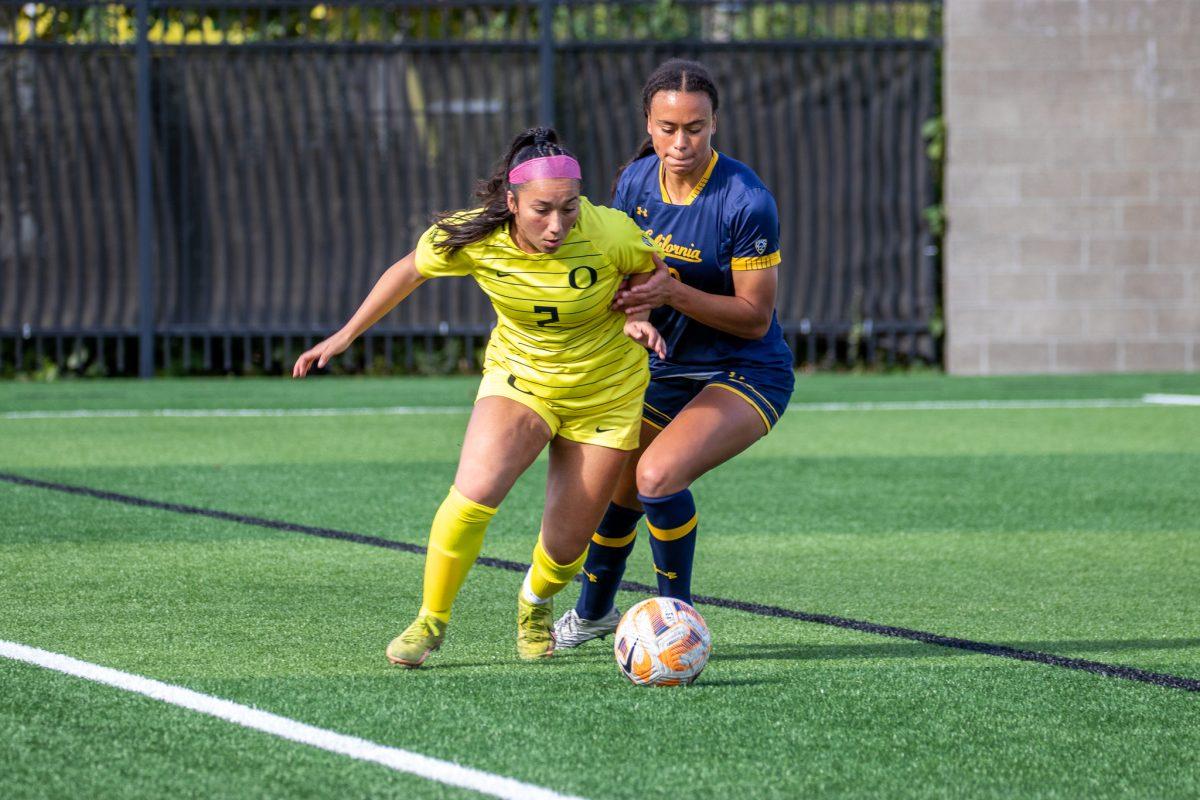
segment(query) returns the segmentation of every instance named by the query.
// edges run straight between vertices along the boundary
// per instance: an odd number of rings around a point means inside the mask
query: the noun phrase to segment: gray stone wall
[[[1200,0],[946,0],[944,97],[948,135],[946,194],[949,225],[944,259],[948,371],[960,374],[1188,370],[1200,369]]]

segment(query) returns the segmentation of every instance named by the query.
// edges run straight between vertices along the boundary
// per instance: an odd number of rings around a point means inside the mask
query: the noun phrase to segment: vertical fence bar
[[[13,135],[12,140],[12,169],[7,173],[11,213],[12,236],[16,245],[13,249],[14,257],[11,288],[18,309],[24,302],[24,270],[29,269],[31,279],[33,270],[25,265],[23,255],[24,240],[21,235],[22,223],[22,199],[28,204],[29,192],[27,188],[32,181],[30,164],[26,157],[25,142],[26,136],[22,131],[22,116],[29,111],[22,98],[22,79],[28,68],[28,57],[13,52],[14,67],[11,71],[12,81],[12,96],[16,111],[12,116]],[[22,338],[19,333],[14,337],[13,364],[15,373],[23,369],[22,359],[23,351]],[[0,358],[0,370],[4,365]],[[25,316],[18,312],[17,317]]]
[[[935,363],[943,362],[941,348],[944,338],[940,336],[933,336],[931,324],[936,307],[942,306],[942,286],[939,254],[933,234],[928,225],[922,225],[919,245],[920,275],[918,282],[917,319],[929,338],[928,358]],[[919,79],[922,112],[919,121],[920,126],[940,111],[933,91],[938,84],[935,50],[922,50],[922,73]],[[923,208],[937,202],[934,183],[934,166],[927,159],[919,170]],[[921,335],[913,333],[910,359],[915,361],[920,351]],[[918,149],[928,159],[924,140],[918,133]]]
[[[544,125],[553,127],[555,120],[555,106],[554,37],[553,24],[555,0],[540,0],[539,43],[540,103],[540,117]]]
[[[154,223],[153,219],[151,167],[151,121],[149,29],[148,16],[150,0],[137,0],[136,91],[137,97],[137,213],[139,282],[139,378],[150,379],[154,373],[154,354],[153,350],[155,321],[153,274],[153,243],[151,237]]]

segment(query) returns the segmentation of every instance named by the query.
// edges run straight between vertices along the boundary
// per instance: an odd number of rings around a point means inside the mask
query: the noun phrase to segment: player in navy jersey
[[[653,310],[650,318],[667,342],[667,356],[650,358],[651,380],[645,398],[639,448],[626,466],[612,501],[588,548],[583,589],[576,607],[556,622],[555,633],[558,647],[570,647],[614,631],[620,618],[613,600],[635,541],[637,521],[645,513],[660,594],[691,602],[691,578],[698,519],[690,485],[699,477],[749,447],[773,428],[786,408],[794,385],[793,359],[774,313],[780,257],[778,212],[773,196],[751,168],[712,148],[712,138],[717,128],[718,90],[706,69],[697,62],[671,59],[653,72],[642,91],[648,138],[618,178],[612,205],[628,214],[656,244],[666,260],[645,284],[619,292],[614,303],[629,314]]]

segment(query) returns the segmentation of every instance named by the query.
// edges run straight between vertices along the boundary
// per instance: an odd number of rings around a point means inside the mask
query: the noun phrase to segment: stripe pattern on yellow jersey
[[[648,378],[646,350],[623,334],[625,316],[609,308],[619,284],[630,274],[653,271],[654,246],[632,220],[621,212],[591,204],[586,198],[580,198],[580,217],[556,253],[524,253],[515,245],[506,225],[481,240],[448,254],[434,247],[443,234],[432,226],[418,242],[416,267],[423,276],[471,275],[491,301],[498,318],[485,355],[485,371],[502,370],[512,376],[512,387],[567,408],[594,408],[619,400],[643,387]]]

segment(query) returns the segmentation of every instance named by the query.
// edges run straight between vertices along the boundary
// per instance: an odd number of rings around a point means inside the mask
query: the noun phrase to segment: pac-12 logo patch
[[[755,249],[759,255],[763,255],[767,247],[768,242],[764,237],[763,239],[759,239],[754,242]]]

